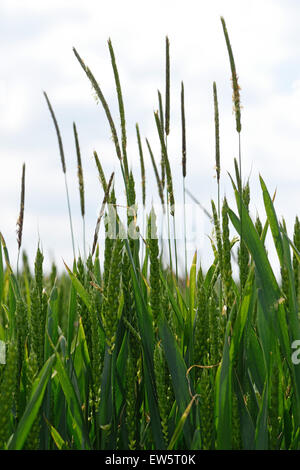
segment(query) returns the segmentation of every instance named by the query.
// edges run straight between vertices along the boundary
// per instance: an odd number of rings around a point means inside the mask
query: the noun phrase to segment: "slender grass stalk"
[[[106,194],[107,188],[107,184],[104,172],[98,156],[96,151],[93,152],[93,153],[98,171],[100,180],[102,185],[103,190]]]
[[[76,57],[87,76],[91,83],[102,105],[109,123],[115,148],[116,150],[117,156],[122,164],[122,155],[119,143],[117,132],[115,126],[109,107],[101,90],[94,76],[90,70],[83,61],[75,48],[72,49]]]
[[[185,259],[185,278],[187,281],[188,277],[187,260],[187,241],[186,222],[186,191],[185,178],[183,178],[183,198],[184,212],[183,216],[184,220],[184,241]]]
[[[64,173],[64,177],[65,187],[67,198],[67,203],[69,216],[71,235],[72,241],[73,253],[74,259],[76,258],[75,251],[75,247],[74,236],[72,220],[71,211],[70,201],[69,194],[68,186],[66,173]]]
[[[138,123],[137,125],[136,123],[136,130],[138,145],[140,160],[141,176],[142,196],[142,200],[143,206],[145,209],[146,197],[146,183],[145,170],[143,152]]]
[[[214,214],[215,226],[217,232],[218,232],[216,224],[216,219],[220,222],[221,215],[220,200],[220,170],[221,172],[220,163],[220,154],[219,131],[219,117],[218,102],[216,82],[213,82],[214,111],[215,129],[215,161],[216,165],[217,187],[217,196],[218,212],[218,216],[216,217],[216,214]],[[221,292],[219,298],[219,307],[220,313],[222,310],[222,281],[224,284],[224,276],[222,266],[222,244],[220,247],[218,242],[219,259],[220,268],[221,272],[221,285],[220,283]],[[222,235],[217,233],[217,240],[219,236],[219,243]],[[219,231],[220,233],[220,226]]]
[[[234,296],[232,290],[232,278],[231,255],[231,247],[229,235],[228,205],[226,197],[225,197],[223,202],[222,213],[222,233],[223,255],[223,280],[225,299],[226,306],[230,308],[232,305]]]
[[[169,43],[169,39],[166,35],[166,79],[165,100],[165,132],[166,136],[168,136],[170,131],[170,62]]]
[[[59,146],[59,150],[60,154],[62,167],[63,173],[66,173],[66,168],[65,159],[62,141],[60,132],[58,124],[52,107],[47,95],[45,91],[44,90],[44,95],[50,112],[55,128],[57,136]]]
[[[99,99],[105,112],[112,134],[112,138],[114,143],[117,156],[120,162],[120,166],[122,174],[126,192],[127,199],[128,201],[127,181],[128,181],[126,170],[127,159],[124,165],[121,149],[116,129],[109,107],[99,86],[94,76],[90,70],[85,64],[78,53],[74,47],[73,51],[76,57],[87,76],[91,83],[95,91],[96,95]],[[125,139],[123,134],[123,143],[126,149],[126,137]]]
[[[184,85],[181,81],[181,113],[182,135],[182,159],[183,193],[183,199],[184,209],[183,213],[184,219],[184,236],[185,258],[185,278],[187,279],[187,251],[186,228],[186,198],[185,189],[186,167],[186,135],[185,116],[184,93]]]
[[[172,274],[173,272],[173,259],[171,245],[171,241],[170,222],[169,205],[169,201],[167,188],[166,189],[167,210],[167,224],[168,240],[169,256],[169,260],[170,270]]]
[[[207,217],[211,220],[212,220],[212,216],[211,214],[199,201],[189,190],[189,189],[186,188],[186,192],[190,197],[201,209]]]
[[[240,194],[240,204],[242,204],[243,195],[242,194],[242,176],[241,153],[241,137],[240,135],[242,126],[241,125],[241,115],[240,92],[240,87],[238,83],[238,77],[236,72],[236,68],[233,54],[225,21],[223,17],[221,17],[221,21],[222,25],[227,48],[231,70],[232,79],[233,97],[233,104],[236,121],[236,130],[238,134],[238,148],[239,170],[239,176],[240,186],[239,190]],[[243,225],[242,210],[241,212],[240,218],[241,224],[241,237],[240,243],[242,247],[243,241]],[[242,286],[240,286],[240,293],[242,299]]]
[[[164,113],[161,93],[158,89],[158,96],[159,116],[162,127],[163,129],[164,127]],[[163,153],[161,149],[161,180],[162,188],[164,191],[165,183],[165,166],[164,162]],[[164,251],[164,249],[163,230],[164,224],[164,219],[162,216],[161,227],[161,239],[162,255]],[[163,205],[163,212],[165,215],[165,210]]]
[[[233,99],[234,109],[236,120],[236,129],[239,134],[241,131],[241,116],[240,93],[240,87],[238,83],[238,77],[236,72],[236,68],[233,54],[225,21],[223,17],[221,17],[221,21],[225,38],[230,64],[232,76]]]
[[[215,143],[216,149],[215,149],[216,171],[217,178],[218,192],[218,215],[220,219],[220,173],[221,169],[220,164],[220,153],[219,132],[219,115],[218,104],[217,89],[215,81],[213,84],[214,106],[215,131]]]
[[[25,193],[25,164],[24,162],[22,169],[21,188],[20,209],[19,216],[17,222],[17,239],[18,247],[17,268],[17,275],[19,271],[19,260],[20,252],[22,241],[23,226],[24,218]]]
[[[55,128],[57,136],[59,146],[59,150],[61,159],[62,169],[64,174],[64,178],[66,191],[68,211],[69,215],[69,219],[71,235],[74,259],[76,258],[75,251],[74,235],[72,221],[70,202],[68,187],[66,172],[66,168],[65,159],[62,141],[60,132],[56,117],[48,97],[45,91],[44,90],[44,95],[51,115]]]
[[[109,50],[111,58],[116,87],[119,107],[120,120],[121,124],[121,130],[122,140],[121,138],[122,146],[122,150],[124,166],[124,169],[126,180],[128,180],[129,174],[127,155],[127,149],[126,151],[127,144],[126,127],[124,106],[120,81],[119,76],[118,69],[116,63],[115,56],[111,40],[110,38],[108,41]]]
[[[165,141],[163,135],[163,124],[164,123],[160,122],[158,113],[155,113],[155,118],[161,143],[164,162],[165,169],[167,178],[167,188],[170,200],[170,212],[173,217],[174,248],[175,252],[176,278],[178,281],[178,266],[177,245],[176,236],[175,213],[175,201],[173,191],[172,177],[171,172],[167,151],[167,138],[170,132],[170,45],[168,36],[166,36],[166,59],[165,82]],[[168,233],[169,245],[170,259],[171,257],[170,237],[169,222],[169,211],[167,211],[168,223]],[[167,202],[168,205],[168,199]]]
[[[175,269],[176,279],[178,283],[178,264],[177,247],[176,229],[175,219],[175,215],[173,215],[173,228],[174,242],[175,260]]]
[[[162,127],[159,118],[158,112],[154,113],[157,128],[161,145],[161,148],[163,155],[165,167],[167,183],[166,193],[167,203],[167,212],[168,234],[169,251],[170,261],[170,268],[172,265],[172,257],[171,248],[170,233],[169,210],[170,206],[170,214],[174,217],[175,207],[175,201],[174,196],[171,170],[168,158],[167,150],[167,146],[165,141]],[[174,232],[175,257],[176,265],[177,267],[177,259],[176,240],[176,236]],[[178,272],[176,268],[176,273]],[[174,224],[175,229],[175,221]]]
[[[181,114],[182,134],[182,174],[184,179],[186,176],[186,135],[185,114],[184,93],[184,85],[182,81],[181,84]]]
[[[175,207],[175,201],[174,197],[172,177],[170,165],[168,157],[166,144],[164,138],[163,131],[159,118],[158,112],[155,112],[154,115],[157,128],[164,159],[166,172],[167,184],[167,188],[168,198],[170,202],[170,212],[172,216],[174,215]]]
[[[159,116],[162,128],[164,128],[164,115],[163,110],[162,97],[160,92],[158,89],[158,96],[159,112]],[[161,177],[162,185],[163,189],[165,185],[165,167],[163,155],[163,152],[161,152]]]
[[[160,197],[161,203],[163,210],[163,216],[165,213],[164,190],[164,186],[162,182],[162,179],[160,179],[159,175],[153,154],[149,143],[147,139],[146,140],[147,146],[148,148],[152,163],[156,179],[158,187],[159,197]],[[170,266],[172,266],[172,259],[170,249],[170,239],[169,222],[169,218],[168,221],[168,240],[169,244],[170,260]],[[165,177],[165,167],[163,161],[162,162],[162,177]],[[168,215],[168,193],[166,188],[167,213]],[[163,230],[163,228],[161,232],[163,238]],[[162,228],[163,226],[163,217],[162,219]],[[161,241],[163,247],[163,239]]]
[[[238,137],[238,149],[239,167],[239,178],[241,190],[241,199],[242,197],[242,170],[241,153],[241,136],[239,132]],[[241,225],[242,223],[242,218],[241,220]]]
[[[151,147],[147,138],[146,137],[146,142],[150,156],[154,171],[157,183],[159,195],[161,202],[163,209],[164,207],[164,200],[163,189],[161,181],[157,168],[154,157]]]
[[[75,122],[73,122],[73,128],[77,158],[77,171],[79,186],[80,203],[82,220],[83,224],[83,245],[84,259],[86,262],[86,245],[85,222],[85,202],[84,187],[84,183],[82,165],[80,148],[79,143],[78,135]]]
[[[143,152],[138,123],[136,123],[136,130],[138,145],[140,160],[141,175],[142,197],[143,209],[142,216],[143,226],[142,231],[144,235],[145,232],[145,216],[146,194],[146,182],[145,169]],[[144,244],[142,244],[142,250],[141,259],[143,259],[144,251]]]

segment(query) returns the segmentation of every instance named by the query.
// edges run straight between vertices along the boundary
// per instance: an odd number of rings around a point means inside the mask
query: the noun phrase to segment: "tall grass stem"
[[[17,275],[18,277],[19,267],[19,260],[20,252],[22,241],[23,228],[24,216],[25,194],[25,163],[24,163],[22,168],[21,187],[20,209],[19,216],[17,222],[17,239],[18,245],[17,266]]]
[[[67,177],[65,172],[64,175],[65,187],[66,191],[67,203],[69,219],[71,235],[72,245],[74,261],[76,259],[75,248],[74,238],[74,234],[72,220],[71,211],[69,193],[68,188]]]

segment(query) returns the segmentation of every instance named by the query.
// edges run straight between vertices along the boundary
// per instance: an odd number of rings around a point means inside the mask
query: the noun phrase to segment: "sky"
[[[14,266],[17,258],[16,223],[19,211],[22,164],[26,164],[25,214],[22,245],[32,260],[39,242],[43,250],[47,268],[54,259],[61,270],[64,260],[71,265],[72,249],[64,181],[54,127],[43,94],[45,89],[56,114],[64,145],[76,250],[83,253],[83,242],[73,127],[75,121],[78,130],[84,175],[86,204],[86,237],[87,249],[92,246],[94,231],[103,196],[93,157],[93,150],[98,151],[107,179],[114,170],[118,202],[124,205],[124,192],[120,170],[106,118],[102,108],[95,100],[91,86],[72,51],[75,47],[98,81],[110,107],[118,130],[120,122],[115,88],[107,41],[111,38],[118,65],[125,107],[128,143],[128,158],[135,177],[138,200],[141,201],[141,179],[135,125],[139,123],[145,157],[147,210],[159,203],[156,184],[145,140],[149,138],[157,163],[160,158],[159,143],[155,127],[154,114],[158,106],[157,89],[165,95],[165,37],[169,36],[171,67],[171,115],[168,148],[173,175],[176,204],[176,227],[180,265],[183,266],[181,149],[180,86],[184,81],[187,143],[187,168],[186,187],[209,211],[216,196],[213,84],[216,80],[219,103],[221,163],[221,196],[226,196],[231,206],[236,210],[228,174],[234,172],[233,159],[238,156],[238,140],[232,108],[232,94],[229,62],[220,19],[224,15],[232,45],[241,91],[242,115],[241,147],[243,180],[250,178],[251,198],[250,211],[254,218],[257,212],[266,220],[258,174],[263,176],[271,195],[276,190],[275,208],[280,218],[284,216],[291,234],[295,216],[299,211],[300,134],[299,106],[300,102],[300,3],[295,0],[213,0],[209,2],[190,0],[185,2],[174,0],[131,1],[113,0],[108,1],[0,0],[0,229],[6,241]],[[189,263],[196,248],[203,267],[207,267],[212,260],[209,237],[212,231],[211,223],[187,195],[187,226]],[[276,269],[276,257],[270,245],[270,257]]]

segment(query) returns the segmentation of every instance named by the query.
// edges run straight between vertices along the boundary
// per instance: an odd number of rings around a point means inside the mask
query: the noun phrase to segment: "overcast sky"
[[[86,193],[87,246],[91,246],[96,221],[103,197],[93,159],[93,149],[97,150],[107,176],[115,169],[117,190],[121,202],[123,195],[122,180],[109,129],[103,110],[95,101],[91,87],[72,51],[74,45],[95,75],[110,106],[119,131],[119,120],[116,95],[107,42],[111,38],[118,64],[124,98],[127,124],[129,161],[135,175],[138,195],[140,195],[140,171],[134,124],[139,123],[143,142],[147,176],[147,207],[158,202],[157,189],[144,139],[149,138],[158,161],[160,154],[153,113],[157,108],[157,89],[164,95],[165,35],[170,38],[171,72],[171,130],[168,146],[175,184],[175,195],[178,206],[177,217],[178,233],[182,227],[180,208],[182,200],[180,106],[180,84],[183,79],[185,86],[187,139],[187,172],[186,185],[199,201],[210,210],[210,200],[217,195],[214,165],[214,147],[213,80],[217,83],[219,102],[221,159],[221,193],[226,195],[235,209],[228,173],[233,171],[233,158],[237,156],[238,144],[231,98],[232,94],[229,63],[220,20],[221,15],[225,17],[234,53],[241,91],[242,113],[242,155],[244,180],[250,176],[251,194],[251,212],[255,217],[257,209],[265,219],[258,177],[261,172],[271,193],[277,190],[275,206],[279,216],[284,216],[291,231],[295,216],[299,212],[300,128],[299,108],[300,102],[300,5],[298,0],[217,0],[203,1],[151,0],[69,1],[1,0],[0,7],[0,229],[6,239],[13,263],[17,256],[16,228],[19,206],[22,163],[26,162],[26,191],[23,247],[33,256],[40,238],[47,265],[54,259],[62,267],[62,258],[71,264],[72,254],[64,182],[54,128],[42,93],[45,89],[55,111],[63,139],[76,243],[76,248],[82,250],[82,236],[75,149],[72,126],[76,121],[81,147]],[[208,237],[211,233],[210,221],[189,206],[188,232],[193,233],[197,224],[197,236],[189,242],[190,256],[196,246],[204,267],[208,264]]]

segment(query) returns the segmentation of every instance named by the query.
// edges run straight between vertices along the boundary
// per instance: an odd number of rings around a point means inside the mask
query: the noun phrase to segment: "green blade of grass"
[[[299,308],[296,295],[294,276],[291,261],[291,257],[288,238],[284,230],[282,233],[283,239],[284,261],[287,268],[289,283],[289,314],[288,318],[289,326],[289,336],[292,342],[299,340],[300,336]],[[300,426],[300,367],[290,362],[289,360],[292,353],[290,345],[287,345],[287,337],[288,335],[286,321],[281,329],[282,335],[286,337],[284,344],[286,345],[286,354],[287,360],[290,365],[292,377],[294,383],[295,393],[296,413],[298,424]],[[285,320],[284,316],[283,320]]]
[[[87,449],[91,448],[85,423],[83,418],[81,406],[78,400],[77,392],[76,394],[73,383],[71,381],[66,369],[58,352],[55,350],[56,362],[55,367],[58,374],[59,381],[63,390],[66,400],[68,405],[69,411],[72,417],[73,427],[72,432],[78,444],[80,449]]]
[[[254,384],[259,393],[262,394],[263,390],[266,373],[266,364],[263,357],[263,353],[261,345],[256,331],[252,327],[248,331],[248,343],[246,352],[249,359],[249,372],[251,375],[251,383]]]
[[[183,430],[184,425],[190,413],[193,404],[196,398],[196,394],[190,402],[181,417],[179,421],[173,434],[169,444],[167,450],[173,450],[175,447],[177,442],[180,437]]]
[[[269,223],[273,237],[274,243],[276,248],[280,263],[283,268],[284,262],[283,246],[282,239],[278,222],[276,214],[273,203],[264,181],[260,175],[260,182],[263,193],[264,204]]]
[[[183,415],[190,402],[191,397],[189,391],[189,387],[186,375],[187,373],[187,368],[176,342],[164,317],[162,317],[159,322],[159,333],[161,337],[166,359],[172,380],[174,392],[180,415]],[[187,446],[191,445],[193,433],[192,430],[192,420],[190,415],[190,419],[187,420],[183,430]]]
[[[265,382],[261,404],[258,416],[256,429],[255,436],[255,446],[256,450],[268,450],[268,428],[267,424],[268,414],[268,381],[266,380]]]
[[[264,245],[258,235],[254,225],[243,203],[240,205],[239,195],[236,191],[236,198],[239,210],[243,219],[243,239],[247,246],[254,260],[259,281],[261,287],[266,294],[270,305],[280,299],[280,291],[274,274],[271,267]],[[241,234],[241,226],[240,221],[233,211],[230,208],[228,211],[230,219],[238,233]]]
[[[111,375],[112,359],[112,355],[108,351],[107,347],[106,347],[103,370],[102,375],[101,388],[100,403],[98,415],[98,419],[100,427],[111,427],[111,424],[113,412],[113,408],[111,380],[112,374]],[[103,439],[102,445],[102,449],[106,448],[105,447],[105,439]]]
[[[256,296],[256,292],[254,288],[253,280],[254,274],[252,269],[251,275],[248,279],[245,286],[243,298],[241,307],[238,312],[236,320],[234,326],[230,348],[230,357],[232,361],[235,358],[239,350],[240,345],[246,323],[248,316],[252,313],[255,306]]]
[[[167,291],[170,302],[175,313],[176,317],[177,320],[181,330],[183,331],[184,329],[184,317],[183,313],[178,306],[178,304],[169,286],[167,281],[164,276],[161,270],[160,271],[160,278],[166,291]]]
[[[231,394],[232,382],[232,364],[230,360],[230,356],[229,335],[231,327],[230,318],[227,324],[224,342],[223,355],[221,364],[218,368],[217,372],[215,385],[216,389],[216,410],[217,444],[217,450],[227,450],[232,448],[232,398]]]
[[[8,445],[8,450],[21,450],[23,447],[29,432],[41,406],[46,388],[51,375],[52,368],[55,364],[56,358],[54,353],[45,363],[43,367],[34,382],[30,396],[29,400],[24,413],[21,418],[16,430],[13,436]]]
[[[73,285],[76,291],[90,312],[92,311],[92,306],[90,302],[90,298],[88,293],[82,284],[72,271],[68,268],[68,266],[64,263],[69,275]]]
[[[151,423],[154,441],[157,449],[164,449],[165,447],[161,426],[156,393],[155,382],[153,358],[154,348],[154,344],[153,329],[149,314],[144,300],[142,294],[141,286],[138,280],[137,272],[135,266],[127,239],[125,239],[125,245],[131,264],[131,273],[133,285],[139,330],[141,338],[144,364],[144,376],[146,392],[149,405],[149,409],[151,417]]]
[[[58,450],[61,450],[66,449],[67,445],[57,430],[51,423],[47,421],[47,424],[51,435],[56,446]]]

